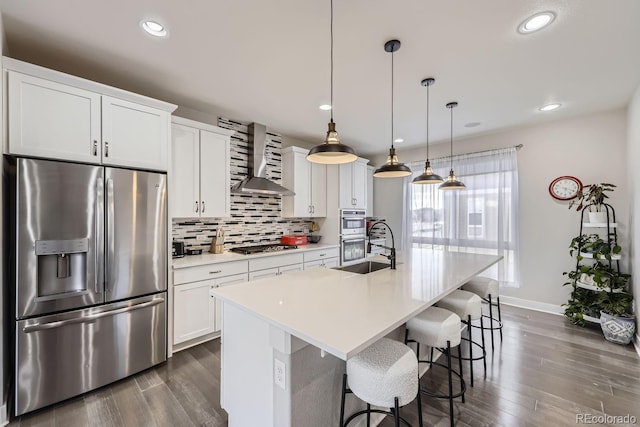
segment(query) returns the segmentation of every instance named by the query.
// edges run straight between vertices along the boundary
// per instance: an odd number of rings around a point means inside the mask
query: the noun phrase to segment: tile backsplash
[[[231,218],[183,218],[172,220],[172,236],[174,240],[184,241],[187,248],[201,248],[205,251],[208,250],[211,240],[215,235],[218,227],[225,229],[225,249],[241,246],[271,243],[279,243],[280,236],[284,234],[302,234],[308,232],[312,220],[300,218],[281,218],[281,196],[243,195],[231,194]],[[221,118],[217,121],[219,127],[237,131],[231,138],[231,186],[240,181],[247,175],[248,151],[247,123]],[[281,183],[281,136],[267,131],[267,178],[277,183]]]

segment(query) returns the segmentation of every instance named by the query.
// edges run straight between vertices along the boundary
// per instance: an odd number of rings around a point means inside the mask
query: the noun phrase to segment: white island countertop
[[[405,253],[404,261],[399,261],[396,270],[385,269],[367,274],[360,274],[320,268],[262,279],[232,286],[213,289],[212,295],[247,312],[343,360],[350,358],[463,284],[503,258],[499,256],[448,252],[431,249],[413,249]]]

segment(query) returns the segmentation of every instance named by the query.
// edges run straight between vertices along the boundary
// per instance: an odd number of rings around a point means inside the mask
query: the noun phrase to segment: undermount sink
[[[364,262],[347,266],[337,267],[334,269],[338,270],[345,271],[362,274],[366,274],[390,267],[390,264],[372,261]]]

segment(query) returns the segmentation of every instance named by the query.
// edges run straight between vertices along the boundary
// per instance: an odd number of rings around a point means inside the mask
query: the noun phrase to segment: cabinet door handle
[[[327,254],[322,253],[324,254],[319,254],[320,257],[323,257]]]
[[[105,146],[105,157],[109,157],[109,144],[106,140],[104,144]]]
[[[202,211],[203,214],[205,211],[206,206],[205,205],[205,201],[201,201]]]
[[[308,213],[311,213],[311,205],[309,205],[308,208]]]
[[[210,271],[209,274],[217,274],[222,272],[222,270],[217,270],[213,271]]]
[[[96,156],[97,156],[97,140],[94,140],[93,143],[93,155]]]
[[[315,207],[316,206],[312,205],[312,213],[315,213]]]
[[[199,206],[198,201],[195,201],[195,212],[198,213],[199,211]]]

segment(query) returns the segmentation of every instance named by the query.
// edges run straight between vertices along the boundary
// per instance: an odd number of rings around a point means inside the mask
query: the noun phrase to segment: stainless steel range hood
[[[294,192],[279,185],[271,181],[266,178],[266,168],[267,164],[266,157],[266,126],[257,123],[253,123],[248,126],[248,176],[239,183],[232,186],[231,193],[236,194],[253,194],[294,196]]]

